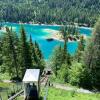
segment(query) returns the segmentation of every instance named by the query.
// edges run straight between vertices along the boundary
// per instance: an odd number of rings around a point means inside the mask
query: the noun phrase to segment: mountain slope
[[[63,23],[67,21],[71,22],[76,21],[74,22],[87,23],[89,25],[93,25],[98,17],[100,13],[100,0],[0,0],[0,20],[8,21],[12,21],[16,22],[20,20],[24,22],[28,22],[34,20],[35,22],[48,23],[55,23],[59,24]]]

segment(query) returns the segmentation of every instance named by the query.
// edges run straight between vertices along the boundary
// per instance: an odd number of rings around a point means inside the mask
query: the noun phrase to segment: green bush
[[[79,85],[81,76],[84,69],[82,66],[82,64],[74,61],[73,63],[72,61],[72,64],[69,70],[69,83],[71,83],[73,85]]]
[[[64,64],[63,63],[59,71],[58,72],[58,78],[63,82],[68,82],[68,65]]]

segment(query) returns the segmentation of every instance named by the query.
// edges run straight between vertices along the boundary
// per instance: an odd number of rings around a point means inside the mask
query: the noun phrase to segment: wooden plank
[[[18,96],[24,92],[24,90],[21,90],[21,91],[17,93],[13,96],[8,99],[8,100],[12,100],[16,98]]]

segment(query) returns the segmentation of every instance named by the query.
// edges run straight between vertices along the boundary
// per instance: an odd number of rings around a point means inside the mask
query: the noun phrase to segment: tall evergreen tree
[[[67,49],[68,36],[68,27],[67,26],[63,26],[61,30],[62,35],[63,35],[64,44],[64,48],[63,51],[64,49],[63,56],[64,60],[63,61],[66,59]]]
[[[16,77],[18,78],[19,76],[19,68],[17,58],[17,54],[15,46],[16,48],[16,44],[13,43],[16,41],[15,36],[12,31],[12,28],[10,31],[10,29],[6,27],[6,31],[7,31],[4,36],[3,39],[2,56],[3,54],[3,63],[4,65],[2,66],[6,66],[7,71],[9,72],[11,76]]]
[[[29,48],[30,50],[29,45],[27,41],[26,34],[24,29],[22,25],[21,29],[21,33],[20,44],[20,57],[21,69],[24,75],[25,70],[31,68],[32,68],[32,61],[31,54]]]
[[[91,41],[89,41],[89,43],[85,52],[84,61],[87,74],[88,72],[90,83],[91,83],[90,86],[93,87],[100,89],[100,83],[99,85],[100,81],[100,19],[99,19],[94,28],[93,36],[92,37]],[[88,81],[87,83],[89,83]]]
[[[37,42],[35,40],[35,50],[36,54],[40,60],[41,58],[42,60],[43,56],[41,50],[40,51],[39,46]]]
[[[14,42],[11,35],[12,33],[12,29],[10,32],[9,28],[6,28],[7,34],[8,32],[9,44],[11,50],[12,58],[12,59],[16,72],[16,77],[18,78],[19,77],[18,68],[17,59],[17,55],[15,49]]]
[[[86,42],[83,36],[80,37],[79,46],[78,47],[80,51],[84,51],[85,46]]]
[[[30,41],[29,41],[29,44],[30,44],[30,53],[31,53],[31,59],[32,59],[33,68],[36,65],[36,61],[38,60],[36,59],[36,54],[35,54],[35,44],[33,43],[31,35],[30,35]],[[36,60],[36,61],[35,61]]]
[[[33,52],[34,45],[33,44],[31,35],[30,34],[30,39],[29,43],[30,47],[31,59],[33,59],[33,54],[34,50]]]
[[[80,42],[79,40],[78,45],[77,51],[74,57],[76,61],[77,60],[79,63],[82,59],[83,51],[84,51],[86,43],[86,41],[82,35],[80,38]]]
[[[34,46],[35,44],[34,49],[35,51],[34,56],[34,60],[36,64],[37,67],[35,67],[41,69],[41,74],[45,66],[45,62],[44,62],[42,53],[37,42],[35,40],[35,42]]]
[[[1,37],[0,39],[0,64],[1,66],[3,62],[2,57],[2,47],[3,45]]]
[[[61,46],[57,46],[59,47],[56,47],[53,53],[53,55],[52,55],[50,60],[51,64],[50,66],[51,66],[53,71],[57,78],[58,73],[58,69],[59,71],[63,63],[63,54],[62,56],[63,48]]]
[[[69,63],[70,65],[70,55],[68,53],[67,48],[68,38],[70,34],[71,31],[70,30],[71,27],[67,25],[68,26],[63,26],[61,30],[61,32],[63,36],[64,43],[63,54],[62,52],[63,58],[62,60],[63,62],[68,64]]]

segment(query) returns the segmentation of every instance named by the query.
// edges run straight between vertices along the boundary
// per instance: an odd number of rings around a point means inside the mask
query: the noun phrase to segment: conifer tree
[[[2,40],[0,37],[0,64],[1,66],[3,62],[2,57],[2,43],[3,45]]]
[[[63,57],[62,61],[67,64],[69,63],[70,65],[70,55],[68,53],[67,48],[68,38],[70,34],[71,31],[70,30],[71,27],[69,26],[63,26],[61,30],[61,32],[63,36],[64,43],[63,52],[62,53]]]
[[[84,51],[85,45],[86,44],[85,40],[83,36],[80,37],[79,45],[80,46],[78,46],[80,51]]]
[[[60,68],[63,63],[63,54],[62,56],[63,48],[61,46],[57,46],[59,47],[56,47],[53,53],[53,55],[52,55],[50,60],[52,69],[56,76],[56,78],[58,74],[58,70],[60,70]]]
[[[19,77],[18,70],[17,57],[17,55],[15,49],[14,42],[11,35],[12,29],[10,32],[9,28],[6,28],[6,30],[8,34],[9,41],[9,45],[11,50],[12,55],[12,59],[16,72],[15,70],[17,78]]]
[[[61,30],[62,36],[63,34],[64,46],[64,50],[63,48],[64,52],[63,50],[63,56],[64,60],[63,61],[66,59],[67,49],[68,36],[68,27],[67,26],[63,26]]]
[[[41,69],[41,73],[42,72],[45,66],[45,62],[44,62],[42,53],[37,42],[35,40],[35,44],[34,48],[35,52],[34,56],[34,60],[36,64],[37,68]]]
[[[21,69],[23,73],[22,73],[23,75],[26,70],[27,69],[32,68],[32,61],[31,54],[29,50],[29,45],[27,41],[26,34],[24,29],[22,25],[21,29],[21,33],[20,44],[20,59]]]
[[[36,54],[40,60],[41,58],[42,60],[43,56],[41,50],[40,51],[39,46],[37,42],[35,40],[35,50]]]
[[[11,29],[10,31],[10,29],[6,27],[6,31],[8,32],[6,32],[4,37],[3,38],[3,45],[2,49],[3,59],[3,64],[5,65],[2,65],[7,67],[5,69],[9,72],[11,76],[19,78],[17,77],[19,77],[19,73],[17,72],[19,72],[18,68],[19,70],[17,59],[17,53],[15,47],[17,46],[13,43],[16,41],[14,38],[15,37],[12,31]]]
[[[89,75],[84,78],[87,78],[88,76],[91,84],[88,84],[93,88],[94,87],[98,89],[100,89],[100,83],[99,85],[100,81],[100,19],[99,19],[94,28],[93,36],[92,37],[91,41],[89,41],[89,43],[85,51],[84,57],[85,71],[86,72],[88,73],[85,75]],[[87,79],[87,83],[90,83],[88,81]]]
[[[85,48],[86,42],[83,36],[81,36],[80,39],[79,43],[78,41],[78,46],[77,51],[74,57],[76,61],[77,60],[79,63],[82,59],[83,52]]]
[[[32,40],[31,34],[30,36],[30,42],[29,40],[30,48],[30,52],[32,61],[33,67],[35,64],[35,59],[34,59],[36,55],[35,54],[35,46]]]

